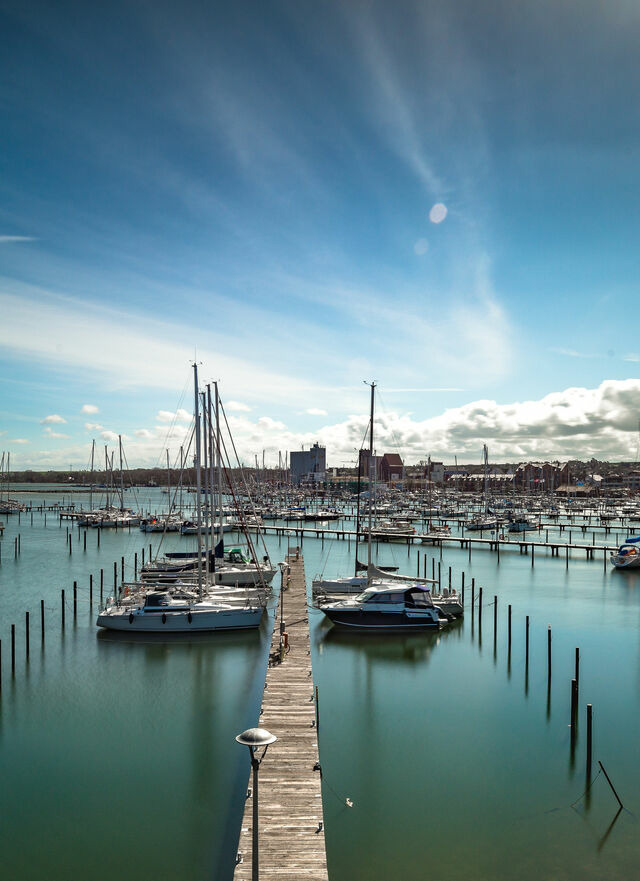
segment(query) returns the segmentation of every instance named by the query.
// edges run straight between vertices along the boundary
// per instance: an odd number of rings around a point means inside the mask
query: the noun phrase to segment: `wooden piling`
[[[61,591],[61,627],[64,631],[65,623],[65,592],[63,588]]]
[[[73,583],[73,612],[74,622],[77,618],[77,583],[75,580]]]
[[[25,648],[26,660],[29,661],[30,651],[30,615],[29,611],[25,611]]]
[[[551,627],[549,624],[547,634],[547,650],[548,672],[548,681],[551,682],[552,662],[552,640]]]
[[[571,679],[571,695],[570,718],[570,724],[571,728],[574,728],[577,720],[577,712],[578,694],[577,683],[575,679]]]
[[[45,642],[45,613],[44,600],[41,599],[40,604],[41,631],[41,643],[44,644]]]
[[[15,674],[15,625],[11,623],[11,671],[13,677]]]
[[[587,781],[589,781],[591,776],[592,760],[592,709],[593,709],[591,704],[587,704],[586,709],[586,769]]]

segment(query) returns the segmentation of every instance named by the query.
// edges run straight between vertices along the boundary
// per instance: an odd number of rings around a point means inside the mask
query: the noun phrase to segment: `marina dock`
[[[318,767],[318,746],[309,634],[307,598],[303,558],[298,552],[287,558],[289,567],[275,619],[262,707],[258,724],[277,736],[278,740],[269,750],[259,772],[260,877],[264,879],[307,879],[311,881],[326,881],[327,875],[320,771]],[[250,881],[252,845],[252,797],[247,797],[238,846],[238,861],[234,875],[235,881]],[[280,663],[280,621],[283,612],[288,640],[288,651]]]

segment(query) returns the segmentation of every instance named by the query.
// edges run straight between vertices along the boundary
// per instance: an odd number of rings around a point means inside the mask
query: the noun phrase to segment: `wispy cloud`
[[[600,355],[592,353],[581,352],[570,348],[558,347],[552,347],[549,351],[568,357],[582,359],[591,359],[601,357]]]
[[[68,439],[70,436],[67,434],[55,431],[48,426],[44,428],[43,433],[48,437],[54,439]]]
[[[310,415],[315,416],[326,416],[329,414],[326,410],[319,408],[315,408],[307,408],[304,412]]]
[[[41,420],[41,424],[45,425],[56,424],[64,424],[68,421],[58,414],[52,414],[47,416]]]
[[[250,412],[251,408],[247,404],[240,402],[231,400],[224,403],[224,407],[227,412]]]
[[[20,243],[27,242],[33,242],[38,240],[33,237],[28,236],[10,235],[0,235],[0,244]]]
[[[104,427],[100,424],[96,423],[91,423],[87,422],[83,424],[86,431],[102,431]]]
[[[14,438],[12,439],[8,439],[8,443],[12,444],[25,445],[30,443],[31,442],[27,439],[23,438]]]

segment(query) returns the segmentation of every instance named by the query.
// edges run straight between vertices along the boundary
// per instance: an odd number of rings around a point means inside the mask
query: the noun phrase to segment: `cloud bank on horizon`
[[[399,452],[407,464],[414,464],[431,456],[451,463],[456,455],[459,463],[480,461],[482,444],[487,443],[492,461],[591,459],[632,460],[637,454],[639,440],[640,380],[631,379],[622,381],[607,380],[595,389],[571,388],[549,394],[540,399],[503,404],[487,400],[478,400],[420,421],[411,414],[382,409],[377,412],[375,421],[376,449],[381,452]],[[167,448],[172,461],[179,462],[181,446],[186,451],[192,435],[191,414],[180,408],[176,411],[162,410],[157,412],[154,425],[115,429],[87,423],[71,443],[56,450],[22,450],[15,462],[15,468],[87,467],[91,448],[90,434],[100,443],[115,444],[120,434],[126,447],[127,460],[131,466],[154,466],[164,462]],[[250,465],[264,451],[267,465],[275,466],[281,453],[307,447],[316,441],[327,448],[328,464],[333,467],[353,465],[367,432],[368,414],[364,405],[362,414],[352,415],[339,422],[323,424],[314,430],[293,431],[283,422],[264,415],[254,419],[241,410],[228,413],[228,421],[242,460]],[[69,435],[56,432],[46,425],[43,436],[69,439]],[[25,441],[6,439],[8,445]]]

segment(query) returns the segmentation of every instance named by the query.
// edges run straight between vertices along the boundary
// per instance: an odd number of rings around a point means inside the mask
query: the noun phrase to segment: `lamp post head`
[[[255,749],[263,746],[267,746],[277,740],[277,737],[269,732],[265,729],[256,727],[248,729],[236,736],[235,740],[239,743]]]

